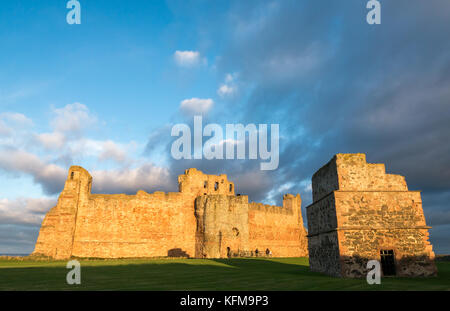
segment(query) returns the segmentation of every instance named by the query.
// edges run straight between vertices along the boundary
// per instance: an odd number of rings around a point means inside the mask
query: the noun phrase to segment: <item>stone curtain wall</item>
[[[288,194],[283,197],[283,207],[278,206],[266,205],[259,203],[249,203],[249,243],[250,249],[254,254],[257,248],[259,254],[264,256],[267,249],[271,252],[273,257],[301,257],[308,256],[306,230],[303,225],[303,219],[301,213],[301,200],[300,195],[295,196]]]
[[[168,193],[158,192],[150,194],[140,190],[136,195],[91,195],[89,202],[86,206],[79,208],[72,255],[78,257],[120,258],[129,257],[151,257],[168,256],[172,253],[183,253],[187,256],[194,256],[195,250],[195,218],[193,212],[193,197],[178,193]]]
[[[386,174],[384,164],[367,164],[364,154],[338,154],[313,176],[313,184],[314,201],[307,209],[309,240],[310,266],[312,270],[336,276],[353,277],[362,277],[367,274],[366,265],[367,261],[373,259],[380,260],[380,250],[394,250],[397,276],[427,276],[436,274],[436,269],[433,262],[434,256],[431,245],[428,240],[428,230],[423,213],[420,192],[408,190],[404,177],[397,175]]]
[[[92,178],[88,172],[80,167],[74,166],[70,168],[64,189],[59,198],[57,206],[51,209],[44,219],[33,254],[48,256],[59,259],[74,257],[85,257],[108,258],[178,256],[208,258],[235,256],[253,256],[252,250],[259,249],[262,255],[267,248],[271,250],[273,256],[307,256],[306,232],[304,228],[300,208],[301,201],[299,196],[285,195],[283,207],[272,207],[248,202],[248,196],[234,196],[234,184],[228,181],[226,175],[207,175],[195,169],[186,170],[184,175],[178,176],[180,192],[172,193],[156,192],[150,194],[140,190],[136,195],[114,194],[91,194]]]
[[[128,195],[120,194],[114,195],[90,194],[92,179],[88,172],[80,167],[71,167],[64,189],[60,196],[57,206],[51,209],[44,219],[36,245],[33,253],[57,258],[82,257],[116,258],[127,257],[149,257],[174,255],[195,256],[195,234],[196,224],[194,214],[194,197],[186,193],[170,193],[156,192],[151,195],[141,190],[135,195]]]

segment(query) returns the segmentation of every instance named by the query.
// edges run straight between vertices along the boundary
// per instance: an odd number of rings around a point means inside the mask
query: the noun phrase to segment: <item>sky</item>
[[[236,192],[249,195],[249,200],[279,204],[284,193],[301,193],[303,213],[306,222],[305,207],[311,203],[311,175],[338,153],[366,153],[368,162],[386,164],[387,172],[405,176],[410,190],[422,190],[423,207],[427,224],[432,226],[430,239],[437,254],[450,254],[450,26],[450,2],[446,0],[412,0],[381,1],[381,25],[368,25],[366,0],[281,1],[237,1],[185,0],[151,1],[81,0],[81,25],[66,23],[66,0],[2,1],[0,8],[0,253],[29,253],[33,251],[43,217],[48,210],[55,205],[71,165],[81,165],[92,174],[94,193],[135,193],[140,189],[147,191],[177,191],[176,177],[192,166],[210,174],[227,174],[230,180],[235,182]],[[179,123],[192,124],[194,115],[202,115],[204,123],[280,124],[279,165],[276,170],[260,170],[260,160],[176,160],[171,156],[172,126]]]

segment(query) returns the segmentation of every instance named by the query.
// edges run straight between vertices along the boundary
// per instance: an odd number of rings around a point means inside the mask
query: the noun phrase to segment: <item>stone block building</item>
[[[58,199],[58,204],[48,212],[43,221],[33,254],[48,256],[58,259],[64,259],[72,257],[112,258],[159,257],[179,257],[216,258],[238,256],[257,256],[292,257],[307,256],[307,240],[301,212],[301,200],[299,195],[284,195],[282,207],[249,202],[247,195],[235,195],[234,184],[228,180],[226,175],[207,175],[194,168],[186,170],[185,174],[178,176],[179,192],[160,192],[148,193],[141,190],[134,195],[116,194],[91,194],[92,178],[88,171],[78,166],[71,166],[64,188]]]
[[[384,164],[367,164],[365,154],[337,154],[324,166],[317,171],[312,178],[313,203],[307,207],[309,261],[311,270],[339,277],[365,277],[367,273],[367,261],[374,259],[380,261],[383,275],[412,276],[431,276],[437,274],[432,247],[428,240],[430,227],[426,225],[422,205],[421,195],[419,191],[409,191],[404,177],[399,175],[386,174]]]

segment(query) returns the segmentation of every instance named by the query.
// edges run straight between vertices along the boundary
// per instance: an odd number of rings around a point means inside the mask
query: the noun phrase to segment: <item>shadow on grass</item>
[[[270,271],[272,273],[278,273],[294,275],[296,274],[305,275],[311,275],[318,276],[322,275],[310,271],[307,258],[254,258],[250,259],[246,258],[233,258],[231,259],[209,259],[212,261],[247,271],[257,271],[265,273],[266,271]]]
[[[0,290],[370,290],[374,289],[389,290],[450,290],[450,263],[439,263],[440,277],[431,279],[383,279],[380,286],[369,286],[364,279],[339,279],[309,271],[307,258],[259,258],[255,259],[235,258],[231,259],[206,259],[144,260],[86,261],[80,260],[81,266],[81,285],[66,285],[66,276],[69,270],[65,268],[65,262],[58,262],[51,266],[48,262],[40,267],[37,261],[35,267],[21,267],[20,264],[3,268],[0,262]]]

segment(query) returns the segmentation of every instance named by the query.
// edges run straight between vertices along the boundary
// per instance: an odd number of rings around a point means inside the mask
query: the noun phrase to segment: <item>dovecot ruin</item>
[[[74,257],[85,258],[191,257],[210,258],[266,256],[281,257],[300,257],[309,256],[310,270],[340,277],[365,277],[367,273],[367,261],[375,259],[381,263],[382,275],[413,276],[432,276],[437,274],[432,247],[428,240],[430,227],[426,226],[420,192],[409,191],[403,176],[386,174],[384,164],[368,164],[364,154],[338,154],[312,176],[313,203],[307,207],[308,233],[303,226],[300,195],[284,194],[282,207],[248,202],[248,196],[235,194],[234,184],[228,180],[226,175],[206,175],[192,167],[178,177],[179,192],[161,192],[147,193],[141,190],[134,195],[116,194],[91,194],[92,178],[88,172],[80,166],[72,166],[57,204],[45,216],[33,254],[62,259]]]
[[[184,175],[179,176],[179,192],[170,193],[158,192],[150,194],[139,190],[136,195],[114,194],[91,194],[92,177],[86,170],[78,166],[72,166],[56,206],[49,211],[44,219],[33,254],[48,256],[58,259],[75,257],[112,258],[158,257],[162,256],[208,258],[255,256],[293,257],[307,256],[307,240],[301,212],[301,197],[288,194],[283,197],[283,206],[274,206],[248,202],[248,196],[235,194],[234,184],[228,181],[226,175],[207,175],[193,168],[187,170]]]
[[[307,207],[309,259],[311,270],[339,277],[363,277],[367,275],[367,260],[377,260],[381,263],[382,275],[413,276],[432,276],[437,273],[432,247],[428,240],[429,235],[422,208],[421,195],[419,191],[409,191],[404,176],[386,174],[384,164],[368,164],[364,154],[337,154],[331,161],[316,172],[312,177],[313,203]]]

